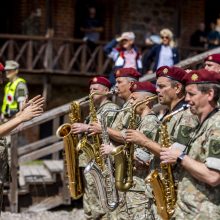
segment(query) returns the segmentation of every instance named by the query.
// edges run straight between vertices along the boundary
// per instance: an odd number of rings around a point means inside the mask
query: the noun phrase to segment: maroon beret
[[[209,55],[209,56],[205,58],[205,61],[209,61],[214,62],[220,64],[220,54],[211,54],[213,55]]]
[[[188,75],[187,73],[183,79],[183,83],[186,85],[191,84],[196,84],[213,83],[220,84],[220,74],[216,72],[212,71],[209,71],[205,69],[200,69],[198,70],[193,70],[188,73]]]
[[[130,77],[135,79],[138,80],[141,75],[136,69],[132,68],[121,68],[117,70],[116,69],[115,78],[120,77]]]
[[[182,80],[186,73],[185,70],[184,70],[181,68],[173,66],[174,67],[163,66],[159,68],[158,68],[156,72],[156,76],[157,78],[162,77],[166,77],[171,79],[174,80],[178,81],[182,83]]]
[[[109,80],[107,78],[99,76],[100,77],[95,77],[90,80],[89,85],[94,84],[100,84],[104,86],[105,86],[110,89],[111,88],[111,84]]]
[[[4,71],[4,67],[2,63],[0,63],[0,71]]]
[[[130,90],[132,92],[149,92],[155,94],[156,94],[156,88],[152,83],[147,81],[148,82],[134,82],[131,87]]]

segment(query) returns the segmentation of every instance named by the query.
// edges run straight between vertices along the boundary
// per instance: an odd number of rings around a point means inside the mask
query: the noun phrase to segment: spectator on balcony
[[[18,77],[19,69],[19,64],[15,61],[11,60],[7,60],[6,63],[5,67],[6,77],[9,81],[6,85],[4,89],[4,93],[3,104],[1,110],[1,118],[3,121],[8,120],[8,119],[13,117],[22,107],[23,102],[27,99],[28,93],[26,82],[23,78]]]
[[[198,28],[192,35],[190,41],[190,45],[193,47],[197,47],[204,48],[206,47],[207,39],[207,34],[205,30],[205,24],[202,22],[201,22],[198,27]]]
[[[100,39],[100,35],[103,31],[103,27],[102,23],[97,17],[97,12],[95,7],[91,6],[88,10],[88,16],[84,21],[82,27],[79,29],[84,33],[84,37],[83,40],[87,42],[90,48],[91,49],[95,49],[93,48],[97,45],[96,44]]]
[[[208,35],[208,49],[212,49],[218,47],[220,44],[220,34],[216,29],[216,25],[215,23],[211,23],[210,26],[211,30]]]
[[[115,78],[114,74],[117,69],[122,68],[132,68],[137,69],[140,73],[142,70],[142,64],[141,57],[140,53],[138,49],[135,45],[134,43],[135,39],[135,34],[132,32],[125,32],[121,34],[121,36],[109,42],[104,48],[105,53],[114,61],[114,67],[112,72],[109,77],[112,84],[113,86],[115,83]]]
[[[154,46],[148,53],[144,55],[143,60],[143,74],[147,73],[148,74],[152,73],[162,66],[172,66],[178,62],[179,60],[179,56],[177,48],[175,46],[173,38],[173,33],[168,29],[162,29],[160,32],[161,40],[161,44],[157,45]],[[153,62],[154,66],[152,67],[151,68]]]
[[[40,34],[39,30],[40,32],[40,19],[39,19],[41,16],[41,11],[40,9],[36,9],[36,10],[31,12],[30,16],[23,21],[22,24],[22,34],[29,35],[38,35]]]

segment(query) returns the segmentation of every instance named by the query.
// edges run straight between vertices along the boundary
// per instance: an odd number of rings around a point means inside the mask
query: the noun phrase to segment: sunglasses
[[[169,39],[169,37],[167,36],[161,36],[162,39]]]

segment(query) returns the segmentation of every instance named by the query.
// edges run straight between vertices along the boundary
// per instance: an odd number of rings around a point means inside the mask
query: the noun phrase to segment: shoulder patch
[[[212,139],[210,142],[209,151],[209,157],[213,156],[214,157],[220,158],[220,140],[216,140]]]

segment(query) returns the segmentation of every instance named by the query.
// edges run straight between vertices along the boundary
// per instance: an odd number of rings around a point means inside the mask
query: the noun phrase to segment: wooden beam
[[[63,149],[63,141],[59,141],[61,142],[56,143],[44,148],[38,150],[25,155],[21,156],[18,161],[20,165],[21,164],[24,163],[41,158],[45,156],[61,150]]]
[[[17,178],[18,172],[17,174],[18,166],[18,161],[17,150],[18,138],[18,134],[15,134],[11,136],[11,172],[10,192],[9,194],[10,206],[11,212],[18,212],[18,193],[17,182]]]
[[[52,144],[58,141],[58,138],[54,135],[43,139],[30,144],[24,145],[26,146],[20,147],[18,149],[18,155],[21,156],[30,152],[37,150],[37,149],[47,145]]]

